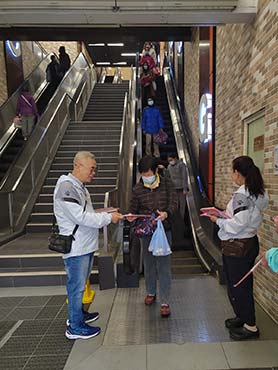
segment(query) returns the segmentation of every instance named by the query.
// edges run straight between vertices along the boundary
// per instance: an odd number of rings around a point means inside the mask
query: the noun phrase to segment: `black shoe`
[[[259,338],[260,334],[259,329],[255,332],[249,330],[244,327],[239,327],[241,328],[234,328],[230,329],[230,337],[235,340],[242,340],[255,339]]]
[[[233,328],[239,328],[243,326],[244,324],[244,322],[238,317],[234,317],[236,318],[230,318],[225,320],[225,324],[226,328],[230,329]]]

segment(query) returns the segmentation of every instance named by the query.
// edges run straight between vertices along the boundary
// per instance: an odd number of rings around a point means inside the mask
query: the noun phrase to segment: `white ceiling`
[[[248,23],[252,21],[257,11],[257,4],[258,0],[205,0],[201,1],[197,0],[193,1],[185,0],[169,0],[165,1],[157,0],[148,1],[128,0],[104,0],[100,1],[90,0],[66,0],[62,1],[56,0],[0,0],[0,27],[34,26],[77,27],[108,27],[131,26],[183,26],[234,23]]]

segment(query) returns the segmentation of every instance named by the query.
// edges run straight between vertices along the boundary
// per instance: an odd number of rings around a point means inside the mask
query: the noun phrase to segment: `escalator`
[[[21,130],[17,129],[10,135],[7,141],[3,143],[3,145],[0,149],[0,185],[3,180],[7,174],[9,170],[13,165],[21,153],[25,143],[23,138]],[[46,81],[42,83],[44,88],[40,92],[36,99],[36,104],[40,117],[44,112],[50,100],[55,92],[55,89],[53,89],[53,85],[48,83]],[[36,70],[32,71],[35,75]],[[55,86],[56,88],[59,86]]]
[[[172,124],[171,130],[166,133],[174,135],[177,152],[180,158],[183,158],[187,166],[189,182],[189,192],[187,196],[188,221],[191,231],[192,239],[192,249],[195,255],[201,263],[204,269],[210,272],[216,273],[219,279],[220,283],[224,283],[223,274],[223,270],[221,250],[217,239],[216,228],[214,224],[204,217],[200,217],[200,208],[211,206],[209,201],[204,192],[200,179],[197,163],[190,142],[191,133],[186,121],[186,116],[181,108],[179,95],[178,96],[173,75],[169,67],[164,68],[163,77],[164,83],[169,109]]]

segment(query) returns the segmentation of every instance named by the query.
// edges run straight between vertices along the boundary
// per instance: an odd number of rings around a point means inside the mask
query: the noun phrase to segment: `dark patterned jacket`
[[[129,212],[135,214],[151,214],[157,211],[165,211],[168,213],[168,217],[163,223],[164,227],[166,230],[170,228],[171,217],[177,209],[178,205],[178,201],[176,192],[173,187],[172,180],[168,177],[160,176],[160,183],[158,187],[152,190],[144,186],[142,179],[136,184],[133,190]]]

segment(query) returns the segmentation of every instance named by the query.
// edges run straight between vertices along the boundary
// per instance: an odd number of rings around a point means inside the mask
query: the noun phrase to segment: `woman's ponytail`
[[[265,191],[264,182],[261,173],[259,169],[254,163],[252,159],[248,156],[240,156],[233,160],[233,171],[237,170],[245,179],[245,186],[248,190],[250,195],[254,195],[257,199],[259,195],[263,195]]]

